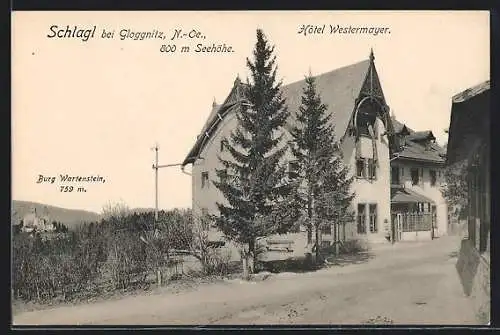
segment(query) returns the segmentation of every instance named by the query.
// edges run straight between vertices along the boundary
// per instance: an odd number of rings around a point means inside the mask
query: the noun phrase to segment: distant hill
[[[14,200],[12,201],[11,216],[11,223],[13,224],[17,223],[27,214],[31,212],[33,208],[36,208],[37,213],[42,216],[44,215],[48,215],[51,221],[55,221],[63,223],[69,228],[70,228],[85,222],[95,222],[100,220],[100,214],[91,211],[63,208],[34,202]]]

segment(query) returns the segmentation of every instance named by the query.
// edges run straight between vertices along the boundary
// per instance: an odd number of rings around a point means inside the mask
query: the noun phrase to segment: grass
[[[132,296],[148,294],[159,294],[167,292],[179,293],[194,290],[201,285],[209,284],[227,279],[241,278],[241,262],[237,262],[232,262],[228,265],[229,273],[217,275],[205,275],[198,270],[186,271],[186,273],[172,273],[162,287],[157,287],[156,282],[156,277],[152,274],[148,276],[146,283],[135,283],[126,289],[116,290],[112,287],[110,282],[103,281],[100,286],[91,291],[87,291],[75,296],[71,301],[65,301],[61,296],[46,302],[39,303],[16,300],[12,300],[12,313],[15,314],[32,311],[48,309],[57,306],[69,306],[106,301],[118,300],[128,296]]]

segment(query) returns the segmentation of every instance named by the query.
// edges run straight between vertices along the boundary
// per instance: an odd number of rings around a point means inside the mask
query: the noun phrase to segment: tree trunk
[[[320,260],[320,252],[319,235],[319,228],[317,224],[315,226],[315,236],[316,242],[315,240],[316,250],[316,254],[315,252],[316,260],[316,264],[319,264]]]
[[[249,278],[249,273],[248,262],[247,253],[243,252],[241,256],[242,256],[242,260],[243,274],[243,278],[246,280],[250,279]]]
[[[340,244],[340,227],[338,222],[336,222],[334,228],[336,232],[335,247],[335,254],[337,255],[339,254]]]
[[[307,207],[308,213],[307,232],[307,243],[309,246],[312,242],[312,230],[313,226],[312,222],[313,216],[313,207],[312,209],[313,204],[313,200],[311,195],[309,195],[308,204],[308,209]]]
[[[255,251],[256,247],[255,239],[251,239],[249,243],[249,259],[250,261],[248,265],[249,265],[249,270],[250,274],[253,274],[255,269],[256,260],[257,256]]]
[[[334,221],[333,224],[333,241],[335,249],[335,255],[339,254],[338,253],[337,250],[338,244],[337,227],[337,222]]]

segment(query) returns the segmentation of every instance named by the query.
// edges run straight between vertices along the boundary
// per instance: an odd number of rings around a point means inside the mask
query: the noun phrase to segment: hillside
[[[51,221],[55,221],[63,223],[69,228],[85,222],[94,222],[100,220],[100,214],[93,212],[84,210],[70,209],[47,205],[44,204],[26,201],[13,200],[11,210],[11,224],[17,223],[27,214],[31,212],[34,207],[41,216],[47,214]]]

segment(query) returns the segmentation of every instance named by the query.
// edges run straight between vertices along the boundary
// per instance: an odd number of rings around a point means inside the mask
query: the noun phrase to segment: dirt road
[[[128,297],[120,300],[23,313],[13,317],[13,324],[63,325],[88,324],[98,325],[177,324],[203,325],[218,324],[361,324],[376,319],[395,324],[432,324],[467,325],[476,324],[475,316],[466,297],[463,295],[455,267],[460,240],[455,237],[444,237],[434,241],[387,246],[373,250],[373,257],[358,264],[339,266],[304,274],[280,274],[259,282],[244,282],[237,280],[200,286],[196,290],[177,294],[165,294]]]

